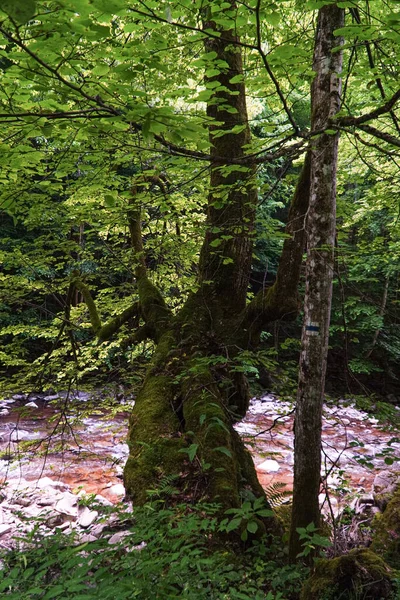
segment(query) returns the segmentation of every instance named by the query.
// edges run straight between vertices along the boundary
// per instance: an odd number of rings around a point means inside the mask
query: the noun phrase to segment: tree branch
[[[95,304],[94,300],[88,287],[77,275],[74,279],[74,284],[77,289],[81,292],[84,299],[89,312],[90,321],[94,332],[97,337],[102,327],[101,320]]]
[[[140,311],[140,306],[138,302],[135,302],[121,313],[113,318],[103,326],[95,303],[88,286],[77,276],[74,280],[74,285],[82,294],[89,312],[90,319],[93,330],[97,338],[99,343],[109,340],[120,328],[123,324],[133,317],[139,315]]]
[[[400,98],[400,90],[399,88],[386,103],[374,110],[358,117],[346,116],[339,116],[331,120],[331,125],[348,126],[359,126],[371,120],[373,120],[384,114],[391,112],[397,102]]]
[[[146,324],[137,329],[135,332],[126,338],[121,342],[121,348],[124,350],[128,348],[129,346],[136,345],[148,339],[153,339],[153,333],[151,328]]]
[[[131,306],[126,309],[121,313],[112,319],[106,324],[101,327],[97,334],[98,339],[100,343],[109,340],[112,336],[115,333],[119,330],[121,326],[129,320],[134,317],[138,317],[140,312],[140,306],[139,302],[134,302]]]
[[[305,240],[305,221],[309,205],[311,153],[309,149],[306,155],[305,161],[300,175],[289,212],[288,221],[285,230],[286,238],[284,242],[275,282],[270,288],[261,290],[245,309],[243,317],[243,327],[248,329],[250,345],[257,345],[261,331],[266,324],[277,319],[292,320],[297,316],[299,308],[298,295],[298,285],[300,277]]]

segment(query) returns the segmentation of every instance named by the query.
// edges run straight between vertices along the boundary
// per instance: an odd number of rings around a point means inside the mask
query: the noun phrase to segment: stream
[[[20,480],[33,481],[46,477],[65,483],[76,493],[82,490],[89,494],[100,494],[114,504],[123,499],[122,471],[128,452],[126,441],[128,414],[134,403],[132,398],[121,398],[110,408],[102,409],[101,393],[75,391],[68,396],[64,394],[16,394],[0,401],[0,484]],[[400,470],[400,433],[380,424],[374,416],[358,409],[353,402],[338,401],[337,405],[326,404],[324,408],[322,461],[323,473],[335,512],[339,512],[352,496],[371,493],[374,479],[379,471]],[[255,463],[259,480],[265,489],[278,482],[285,484],[288,491],[292,490],[293,472],[293,405],[270,394],[252,400],[246,419],[235,425],[251,452]],[[326,494],[321,494],[322,505]]]

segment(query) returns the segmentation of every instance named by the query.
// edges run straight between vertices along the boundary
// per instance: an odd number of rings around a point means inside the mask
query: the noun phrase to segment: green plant
[[[315,523],[311,523],[304,528],[298,528],[295,530],[299,533],[299,538],[302,543],[303,548],[302,552],[297,555],[298,558],[304,558],[308,556],[312,553],[315,554],[319,554],[323,548],[327,548],[331,546],[331,542],[327,537],[323,536],[319,533],[319,529],[313,524]]]
[[[233,519],[224,519],[219,526],[220,531],[225,531],[228,533],[235,530],[241,530],[241,541],[246,541],[250,534],[254,534],[258,531],[260,524],[260,519],[268,517],[274,516],[274,512],[268,506],[264,498],[261,497],[254,500],[253,502],[248,500],[244,501],[240,508],[232,508],[225,511],[225,514],[233,515]]]
[[[39,530],[21,539],[19,549],[11,552],[1,551],[0,595],[8,600],[50,600],[54,598],[80,600],[131,600],[137,598],[141,600],[162,600],[183,598],[189,600],[288,600],[295,586],[299,586],[307,572],[285,565],[285,557],[280,552],[280,540],[262,540],[251,546],[243,553],[233,546],[218,544],[215,535],[220,526],[217,515],[221,506],[206,504],[195,506],[179,505],[173,508],[165,508],[162,500],[148,502],[144,507],[134,509],[133,514],[118,508],[113,509],[119,520],[112,529],[127,531],[125,537],[115,545],[110,545],[106,537],[95,542],[80,543],[76,535],[66,535],[60,532],[43,538],[38,536]],[[253,503],[252,511],[259,515],[262,510],[260,503]],[[242,515],[251,515],[247,504],[242,511]]]

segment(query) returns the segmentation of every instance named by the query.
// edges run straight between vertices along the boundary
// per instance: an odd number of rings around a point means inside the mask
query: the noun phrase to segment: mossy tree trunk
[[[255,347],[266,324],[277,319],[293,319],[298,311],[297,291],[304,245],[304,221],[308,206],[310,161],[308,155],[292,202],[281,262],[275,283],[271,288],[261,291],[249,304],[246,298],[251,271],[257,191],[254,165],[243,167],[243,159],[251,140],[247,115],[241,53],[233,26],[219,37],[206,39],[206,51],[214,53],[222,65],[220,73],[212,77],[214,93],[208,104],[210,151],[210,189],[208,198],[206,231],[198,266],[198,287],[177,314],[173,314],[148,276],[140,224],[140,183],[133,188],[129,221],[132,243],[137,259],[136,275],[139,303],[120,316],[119,325],[137,313],[145,324],[132,336],[138,340],[150,337],[156,342],[156,348],[130,419],[129,440],[130,454],[124,470],[124,482],[127,494],[136,504],[145,502],[147,490],[154,488],[165,477],[177,475],[176,486],[195,499],[201,498],[218,502],[225,508],[239,506],[242,494],[247,492],[259,497],[263,495],[251,457],[232,425],[247,413],[249,398],[246,379],[240,368],[240,352]],[[77,277],[77,283],[88,305],[93,327],[100,340],[114,331],[115,320],[103,326],[88,288]],[[216,25],[204,16],[204,28],[218,29]]]
[[[338,142],[338,133],[332,132],[318,136],[312,142],[311,154],[310,201],[306,226],[307,238],[306,289],[304,303],[304,317],[295,421],[294,482],[290,543],[290,556],[293,561],[302,548],[297,529],[304,528],[312,522],[318,527],[320,518],[319,499],[321,459],[321,421],[328,345],[334,259],[334,249],[336,225],[336,177]],[[342,54],[340,47],[344,41],[334,35],[334,31],[344,25],[344,10],[332,3],[320,9],[318,17],[314,58],[314,68],[316,75],[312,85],[312,130],[320,131],[328,127],[329,120],[339,111],[340,105]]]

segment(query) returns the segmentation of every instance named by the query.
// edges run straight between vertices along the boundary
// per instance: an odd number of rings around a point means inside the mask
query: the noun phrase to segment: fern
[[[265,492],[268,503],[274,508],[278,507],[286,502],[291,495],[291,491],[285,490],[286,484],[282,482],[275,482],[266,488]]]

